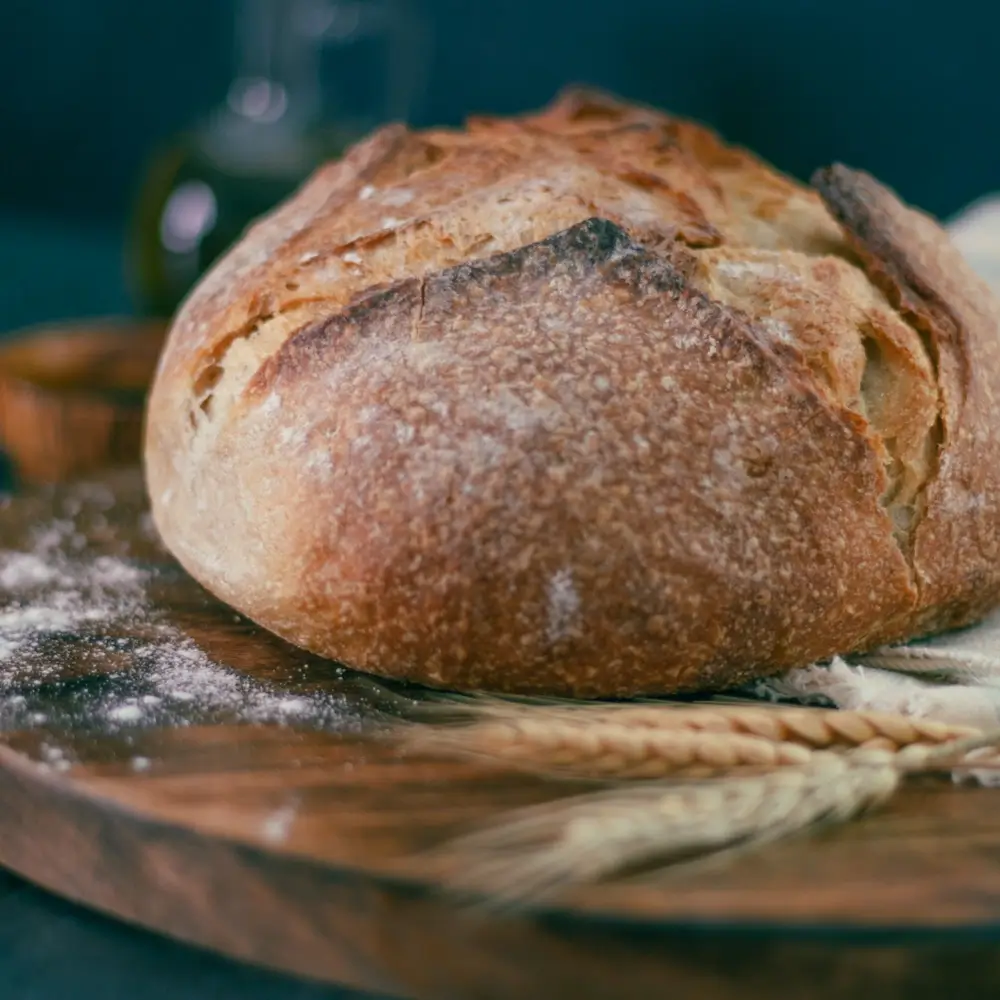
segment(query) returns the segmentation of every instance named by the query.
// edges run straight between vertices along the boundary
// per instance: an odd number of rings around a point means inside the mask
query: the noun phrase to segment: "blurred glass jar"
[[[253,220],[291,194],[314,170],[379,125],[389,121],[407,121],[423,94],[429,42],[426,26],[412,0],[239,0],[235,24],[237,71],[224,102],[205,119],[155,153],[147,167],[128,232],[126,271],[139,314],[169,317],[193,285]]]

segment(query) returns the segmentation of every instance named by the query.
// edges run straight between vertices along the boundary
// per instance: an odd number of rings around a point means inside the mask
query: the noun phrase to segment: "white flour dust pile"
[[[58,517],[33,529],[24,550],[0,550],[0,730],[43,728],[47,731],[124,733],[136,727],[202,724],[208,722],[264,722],[346,731],[357,725],[344,698],[337,694],[280,688],[215,662],[189,637],[168,623],[149,597],[149,586],[164,569],[139,563],[119,544],[120,554],[97,553],[80,530],[81,514],[100,525],[116,500],[104,487],[80,486],[64,499]],[[60,770],[69,764],[57,746],[45,744],[42,758]],[[141,526],[148,533],[152,530],[147,517]]]

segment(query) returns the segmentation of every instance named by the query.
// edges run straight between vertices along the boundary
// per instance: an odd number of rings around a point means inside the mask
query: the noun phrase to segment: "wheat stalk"
[[[805,764],[815,750],[856,748],[898,750],[911,746],[935,746],[979,733],[977,729],[877,712],[855,712],[779,706],[699,705],[666,702],[637,704],[579,703],[522,703],[496,698],[450,698],[424,707],[418,715],[443,724],[406,727],[396,734],[410,752],[474,756],[541,775],[590,779],[657,779],[668,775],[705,776],[741,769],[767,769]]]
[[[684,858],[758,846],[823,823],[843,822],[888,800],[905,775],[953,765],[975,750],[1000,743],[1000,732],[964,738],[933,748],[915,745],[898,753],[860,748],[841,753],[814,751],[805,763],[758,776],[691,782],[626,785],[522,810],[445,845],[436,854],[447,863],[443,882],[452,891],[486,898],[489,905],[505,907],[541,904],[569,886],[601,879],[637,865],[668,864]]]
[[[554,717],[543,712],[537,717],[493,719],[467,726],[414,728],[401,740],[410,752],[476,757],[540,775],[580,779],[603,780],[657,779],[668,775],[705,776],[744,768],[769,769],[806,763],[814,751],[806,746],[734,732],[703,731],[681,728],[631,727],[602,719]]]
[[[658,728],[681,728],[721,732],[734,732],[797,743],[819,749],[834,746],[872,746],[893,750],[914,743],[943,743],[975,734],[978,730],[929,719],[912,718],[894,713],[743,703],[648,701],[636,703],[580,702],[552,700],[517,700],[482,695],[430,698],[417,708],[418,717],[473,721],[480,718],[513,718],[570,717],[579,719],[616,721],[624,725]]]

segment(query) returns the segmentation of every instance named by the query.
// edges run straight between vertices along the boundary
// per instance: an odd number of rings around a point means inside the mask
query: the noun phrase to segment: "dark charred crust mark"
[[[307,363],[304,359],[332,343],[356,335],[370,335],[375,329],[385,331],[405,314],[408,318],[398,329],[409,330],[412,337],[418,331],[429,302],[452,299],[470,286],[486,287],[515,275],[538,281],[557,273],[568,273],[578,278],[608,263],[617,269],[608,273],[617,280],[626,280],[625,271],[618,272],[618,265],[629,255],[638,255],[648,262],[640,275],[633,264],[628,281],[638,289],[652,282],[655,290],[680,289],[684,280],[666,260],[655,257],[633,243],[622,228],[606,220],[594,218],[524,247],[435,272],[421,279],[407,279],[401,282],[369,288],[340,311],[326,319],[309,324],[287,338],[281,347],[259,367],[246,389],[248,397],[266,391],[275,380]],[[217,353],[220,357],[238,335],[232,336]]]
[[[418,279],[408,279],[400,283],[369,289],[344,309],[327,318],[307,324],[289,336],[278,350],[263,362],[247,384],[245,395],[250,399],[267,392],[282,377],[294,377],[296,372],[312,366],[314,356],[322,353],[335,343],[348,343],[358,336],[370,336],[375,330],[412,329],[422,307],[421,290],[423,283]]]
[[[543,285],[558,277],[567,277],[580,288],[588,276],[627,289],[636,301],[666,297],[678,303],[688,316],[692,331],[712,328],[720,339],[716,362],[728,363],[738,355],[752,357],[755,372],[772,363],[790,370],[790,378],[798,377],[804,389],[809,384],[807,367],[797,352],[775,348],[738,314],[719,305],[688,286],[684,271],[690,263],[686,250],[677,244],[656,252],[634,242],[618,224],[594,217],[532,244],[391,285],[371,288],[333,316],[311,323],[291,335],[259,368],[244,390],[248,399],[268,392],[278,380],[318,366],[316,358],[338,343],[346,351],[355,338],[380,336],[386,339],[419,338],[427,313],[448,314],[472,289],[486,297],[514,279],[529,285]]]

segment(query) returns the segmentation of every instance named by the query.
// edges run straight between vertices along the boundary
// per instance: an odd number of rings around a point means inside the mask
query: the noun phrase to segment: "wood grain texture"
[[[26,495],[0,510],[0,555],[33,549],[41,525],[63,522],[62,545],[77,545],[76,561],[113,557],[145,572],[145,609],[71,631],[51,631],[0,663],[0,863],[57,893],[121,918],[246,961],[306,977],[404,997],[648,997],[670,992],[707,998],[806,997],[930,997],[1000,987],[1000,810],[995,792],[928,781],[908,789],[885,810],[842,829],[805,836],[696,873],[615,882],[572,894],[558,910],[532,917],[500,918],[462,912],[435,890],[433,876],[413,856],[474,820],[562,791],[560,786],[465,762],[402,759],[369,737],[377,728],[376,701],[365,679],[290,648],[219,605],[175,566],[147,530],[139,477],[132,471],[85,489],[73,486]],[[207,677],[246,677],[238,696],[174,698],[162,666],[149,666],[150,635],[156,630],[207,653]]]

